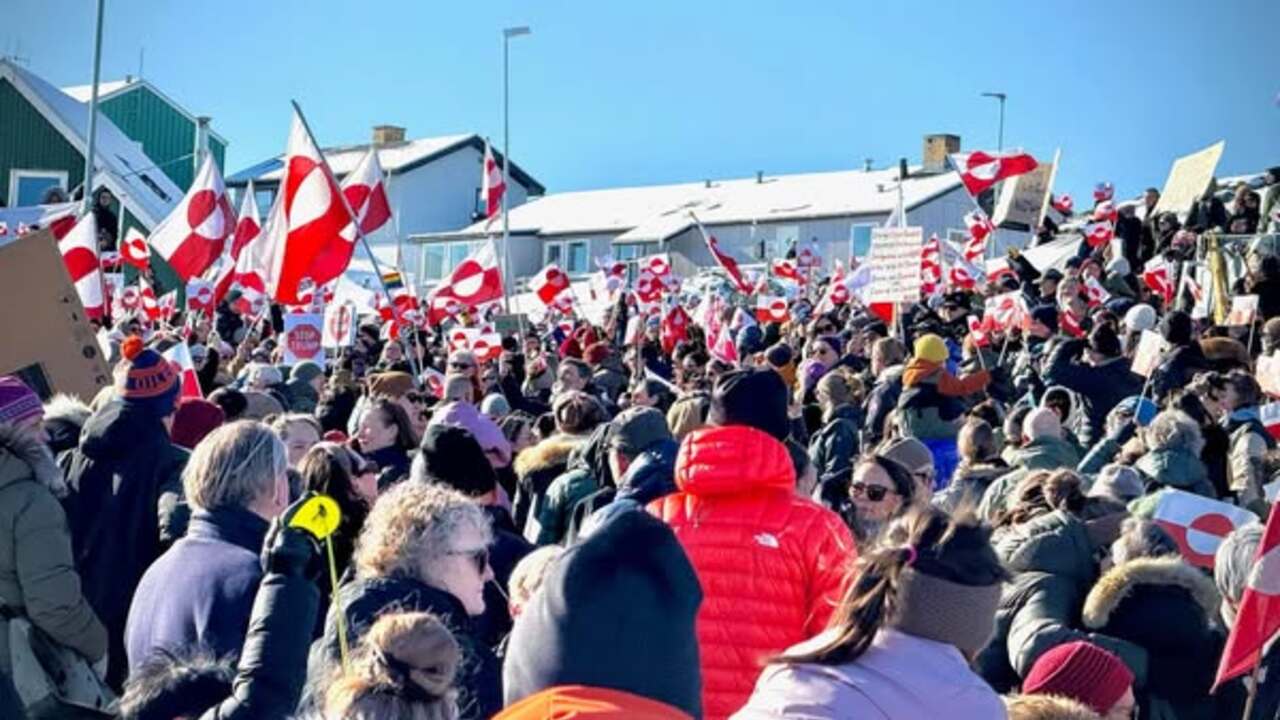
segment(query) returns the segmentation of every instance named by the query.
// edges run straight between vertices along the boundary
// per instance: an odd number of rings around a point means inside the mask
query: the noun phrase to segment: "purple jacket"
[[[853,663],[831,666],[810,664],[770,665],[764,670],[747,704],[732,716],[732,720],[904,720],[910,718],[945,718],[949,720],[1005,720],[1006,710],[999,696],[973,671],[956,647],[889,629],[881,629],[867,651]],[[818,647],[834,632],[830,630],[792,648],[787,652],[801,652]]]

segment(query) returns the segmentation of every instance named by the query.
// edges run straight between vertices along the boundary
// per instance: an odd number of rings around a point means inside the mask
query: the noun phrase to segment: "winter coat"
[[[574,508],[581,501],[605,485],[610,485],[606,445],[610,425],[602,424],[595,429],[585,443],[578,446],[570,455],[566,471],[554,479],[546,490],[541,508],[531,516],[525,527],[525,537],[536,546],[561,543],[568,533]]]
[[[56,460],[64,452],[74,450],[78,445],[81,432],[92,412],[88,406],[74,397],[66,395],[58,395],[45,405],[44,426],[49,438],[48,446]]]
[[[1276,447],[1276,442],[1267,432],[1259,417],[1258,409],[1254,407],[1235,411],[1224,424],[1229,440],[1229,451],[1227,455],[1227,483],[1242,505],[1259,508],[1264,516],[1267,511],[1263,487],[1268,481],[1265,465],[1265,456]]]
[[[1166,448],[1148,452],[1136,461],[1134,466],[1149,482],[1195,493],[1206,497],[1217,498],[1212,484],[1209,480],[1205,466],[1198,456],[1183,448]]]
[[[250,613],[262,574],[259,557],[269,524],[266,520],[243,508],[228,507],[211,510],[197,510],[193,513],[187,535],[161,556],[145,573],[134,596],[125,633],[125,639],[131,672],[160,653],[199,645],[209,648],[217,655],[238,655],[244,643]]]
[[[857,555],[849,531],[837,514],[795,494],[795,472],[785,446],[768,434],[747,426],[708,427],[691,433],[682,441],[676,465],[676,484],[680,491],[652,503],[648,509],[671,526],[694,566],[705,594],[698,616],[698,636],[703,685],[703,705],[707,718],[724,718],[744,704],[765,659],[823,629],[841,595],[846,572]]]
[[[392,445],[375,451],[361,453],[368,460],[376,464],[379,470],[378,477],[378,488],[380,492],[388,488],[406,478],[410,471],[412,461],[407,451],[398,445]]]
[[[107,629],[110,646],[109,681],[117,685],[123,681],[126,668],[124,644],[125,626],[134,591],[147,568],[159,557],[164,547],[177,539],[172,523],[178,514],[168,515],[160,509],[186,508],[175,499],[182,497],[181,474],[190,453],[172,445],[160,418],[128,404],[117,402],[104,406],[87,420],[78,449],[73,453],[67,478],[72,492],[64,501],[71,532],[75,562],[83,583],[85,596]]]
[[[988,520],[994,520],[1007,508],[1008,500],[1019,483],[1033,471],[1040,470],[1075,469],[1080,462],[1079,455],[1073,446],[1064,439],[1049,436],[1036,439],[1024,446],[1013,451],[1010,455],[1010,463],[1015,469],[993,481],[986,490],[979,505],[979,516]]]
[[[600,394],[611,403],[617,403],[619,396],[628,388],[628,379],[626,374],[618,365],[616,360],[611,358],[593,372],[591,382]]]
[[[311,415],[315,413],[319,400],[319,395],[309,382],[293,380],[284,385],[284,394],[288,402],[285,406],[291,412]]]
[[[1093,551],[1084,522],[1062,511],[1054,511],[1017,526],[1000,529],[994,539],[994,548],[1013,578],[1005,585],[996,615],[996,628],[994,638],[977,656],[974,667],[997,692],[1004,694],[1016,688],[1043,652],[1062,643],[1081,639],[1090,641],[1119,654],[1139,679],[1145,676],[1146,658],[1140,648],[1107,637],[1090,635],[1078,630],[1081,606],[1095,576]]]
[[[601,687],[577,685],[564,685],[549,688],[526,698],[505,708],[493,720],[546,720],[550,718],[572,718],[576,720],[589,720],[593,718],[624,718],[630,720],[693,720],[691,716],[678,708],[646,697],[623,691]]]
[[[530,517],[536,517],[545,502],[547,489],[555,479],[566,471],[571,453],[588,439],[584,436],[556,434],[519,453],[514,464],[518,482],[513,503],[513,519],[515,526],[523,532]]]
[[[866,652],[853,662],[836,665],[822,665],[810,663],[772,664],[765,668],[747,704],[732,716],[733,720],[779,720],[799,718],[806,720],[894,720],[910,718],[945,718],[949,720],[1002,720],[1007,716],[1001,698],[970,668],[962,653],[953,646],[886,628],[879,630]],[[789,650],[788,654],[810,651],[829,641],[837,630],[830,630]]]
[[[882,439],[885,422],[889,415],[896,407],[903,388],[902,376],[906,368],[902,365],[894,365],[882,371],[867,396],[864,408],[863,447],[869,447],[876,444]]]
[[[907,365],[903,377],[903,390],[897,404],[903,429],[906,434],[923,440],[956,438],[966,407],[962,398],[980,392],[990,381],[990,374],[983,369],[959,379],[947,372],[944,366],[913,357]]]
[[[634,458],[621,478],[617,479],[617,498],[631,500],[643,506],[653,501],[678,491],[674,480],[675,466],[679,444],[673,440],[664,440],[650,447]]]
[[[83,595],[80,578],[74,569],[70,536],[64,512],[54,494],[66,491],[62,476],[45,446],[38,441],[19,433],[12,424],[0,423],[0,606],[25,617],[57,643],[74,649],[92,662],[104,656],[107,650],[107,632]],[[0,674],[11,674],[8,622],[0,617]]]
[[[1209,363],[1198,343],[1193,342],[1189,345],[1176,347],[1161,358],[1160,364],[1152,371],[1151,384],[1153,396],[1160,401],[1174,390],[1185,387],[1190,383],[1196,373],[1209,369]]]
[[[1219,658],[1226,635],[1216,626],[1219,598],[1212,577],[1175,556],[1154,558],[1138,558],[1112,568],[1098,580],[1085,601],[1082,617],[1085,628],[1127,641],[1144,649],[1149,659],[1146,682],[1135,690],[1141,718],[1153,717],[1186,719],[1215,717],[1209,691],[1215,678],[1216,663],[1208,660]]]
[[[1009,468],[1000,458],[995,458],[989,463],[983,463],[957,468],[949,485],[943,490],[933,495],[932,505],[950,513],[964,506],[975,507],[979,504],[987,488],[998,478],[1009,472]]]
[[[472,618],[468,617],[460,601],[448,593],[429,586],[414,578],[398,576],[379,578],[359,578],[339,588],[339,606],[332,606],[326,619],[324,635],[312,645],[308,662],[306,694],[303,701],[303,709],[312,709],[323,702],[323,695],[335,670],[341,666],[336,612],[344,612],[349,646],[355,647],[378,618],[391,612],[432,612],[448,627],[461,648],[462,656],[454,686],[459,692],[458,703],[463,720],[490,718],[502,707],[501,668],[493,651],[477,636]]]
[[[493,542],[489,547],[490,553],[489,562],[495,578],[486,585],[484,590],[485,612],[474,619],[477,636],[488,646],[496,649],[510,632],[513,625],[506,594],[510,577],[515,565],[535,548],[516,531],[509,512],[504,508],[493,505],[481,506],[489,519],[493,534]]]
[[[296,708],[306,681],[305,671],[314,617],[318,614],[319,593],[315,582],[307,578],[270,573],[263,578],[256,595],[248,622],[249,630],[239,657],[237,675],[230,697],[199,716],[199,720],[254,720],[291,717]]]
[[[859,453],[859,430],[862,419],[860,409],[850,405],[840,405],[827,414],[823,427],[810,439],[808,453],[818,477],[821,501],[827,508],[834,508],[847,493],[853,464]]]
[[[1144,379],[1131,371],[1129,360],[1123,357],[1112,359],[1096,366],[1084,364],[1075,360],[1085,345],[1085,341],[1073,339],[1058,344],[1049,356],[1043,375],[1046,384],[1062,386],[1079,394],[1088,404],[1089,439],[1100,438],[1105,431],[1105,420],[1108,413],[1124,399],[1141,393]]]

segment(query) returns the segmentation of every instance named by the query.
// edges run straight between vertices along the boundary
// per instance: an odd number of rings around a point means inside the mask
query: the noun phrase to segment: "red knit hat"
[[[184,398],[178,403],[171,429],[171,440],[176,445],[191,450],[205,437],[225,422],[225,412],[218,404],[199,398]]]
[[[1106,714],[1123,696],[1134,680],[1133,674],[1117,656],[1099,646],[1083,641],[1074,641],[1057,646],[1045,652],[1036,661],[1022,684],[1023,694],[1046,694],[1064,696],[1081,702],[1100,714]]]

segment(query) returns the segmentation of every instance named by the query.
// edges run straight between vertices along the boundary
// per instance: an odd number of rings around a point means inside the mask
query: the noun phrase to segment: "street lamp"
[[[503,221],[503,277],[504,289],[511,287],[511,281],[509,263],[509,240],[508,199],[511,193],[510,184],[510,169],[511,155],[509,141],[509,43],[511,38],[532,34],[530,28],[526,26],[503,28],[503,156],[503,183],[504,189],[501,197]],[[506,299],[506,312],[510,314],[509,292],[503,292]]]
[[[1007,98],[1006,94],[1002,92],[983,92],[980,96],[998,99],[999,103],[999,112],[998,151],[1002,151],[1005,102]]]

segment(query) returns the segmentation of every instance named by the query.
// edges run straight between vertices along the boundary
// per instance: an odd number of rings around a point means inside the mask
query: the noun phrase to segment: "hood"
[[[570,453],[567,464],[567,470],[579,470],[584,471],[596,479],[598,485],[603,486],[614,484],[609,467],[607,448],[611,427],[609,423],[603,423],[594,429],[586,441],[574,448]]]
[[[902,377],[904,387],[912,387],[930,381],[936,382],[938,372],[943,369],[941,364],[931,362],[918,358],[912,358],[906,365]]]
[[[1204,612],[1206,618],[1212,619],[1218,610],[1220,599],[1213,581],[1208,575],[1175,556],[1150,558],[1140,558],[1126,562],[1107,571],[1097,582],[1086,598],[1082,614],[1082,619],[1086,627],[1093,629],[1105,627],[1114,611],[1138,585],[1154,585],[1180,587],[1187,591]]]
[[[1066,420],[1061,423],[1064,428],[1075,428],[1081,414],[1082,406],[1079,394],[1070,389],[1060,385],[1055,385],[1047,387],[1044,394],[1054,391],[1065,394],[1068,399],[1068,415]]]
[[[67,487],[62,473],[45,445],[37,440],[24,436],[10,423],[0,423],[0,488],[31,477],[47,488],[57,497],[64,497],[67,492]]]
[[[53,422],[61,422],[83,427],[92,413],[90,407],[78,398],[67,394],[58,394],[44,405],[44,416],[46,424]]]
[[[1013,465],[1031,470],[1052,470],[1062,468],[1074,469],[1078,465],[1080,458],[1074,447],[1064,439],[1053,437],[1038,438],[1027,445],[1013,452]]]
[[[1095,573],[1092,547],[1084,523],[1062,511],[1054,511],[1021,525],[999,531],[993,542],[994,548],[1008,570],[1015,574],[1026,572],[1043,572],[1073,578],[1082,583],[1091,580]]]
[[[860,408],[849,404],[844,404],[835,407],[825,416],[824,421],[829,423],[835,420],[842,419],[847,420],[853,423],[858,427],[862,425],[863,417]]]
[[[1016,708],[1018,712],[1017,717],[1029,720],[1099,720],[1100,716],[1089,707],[1067,697],[1044,694],[1031,694],[1027,695],[1012,695],[1005,698],[1006,707],[1012,710]]]
[[[94,460],[105,460],[130,457],[138,454],[140,450],[154,443],[156,438],[163,437],[167,443],[168,434],[160,419],[149,413],[118,402],[112,402],[104,406],[87,420],[81,436],[80,449],[85,455]]]
[[[663,440],[652,446],[634,459],[622,477],[617,482],[620,498],[630,498],[643,505],[655,499],[675,491],[674,479],[674,468],[679,445],[675,440]]]
[[[517,456],[514,466],[518,476],[525,477],[533,473],[566,466],[573,451],[587,441],[586,437],[556,434],[523,451]]]
[[[681,491],[704,497],[736,494],[763,489],[795,490],[795,472],[789,453],[784,445],[768,433],[746,426],[725,426],[701,429],[690,433],[681,444],[676,463],[675,478],[677,486]]]
[[[576,685],[567,685],[549,688],[508,707],[497,715],[493,720],[573,720],[591,718],[614,718],[630,720],[692,720],[692,716],[672,706],[630,693],[605,688]]]

